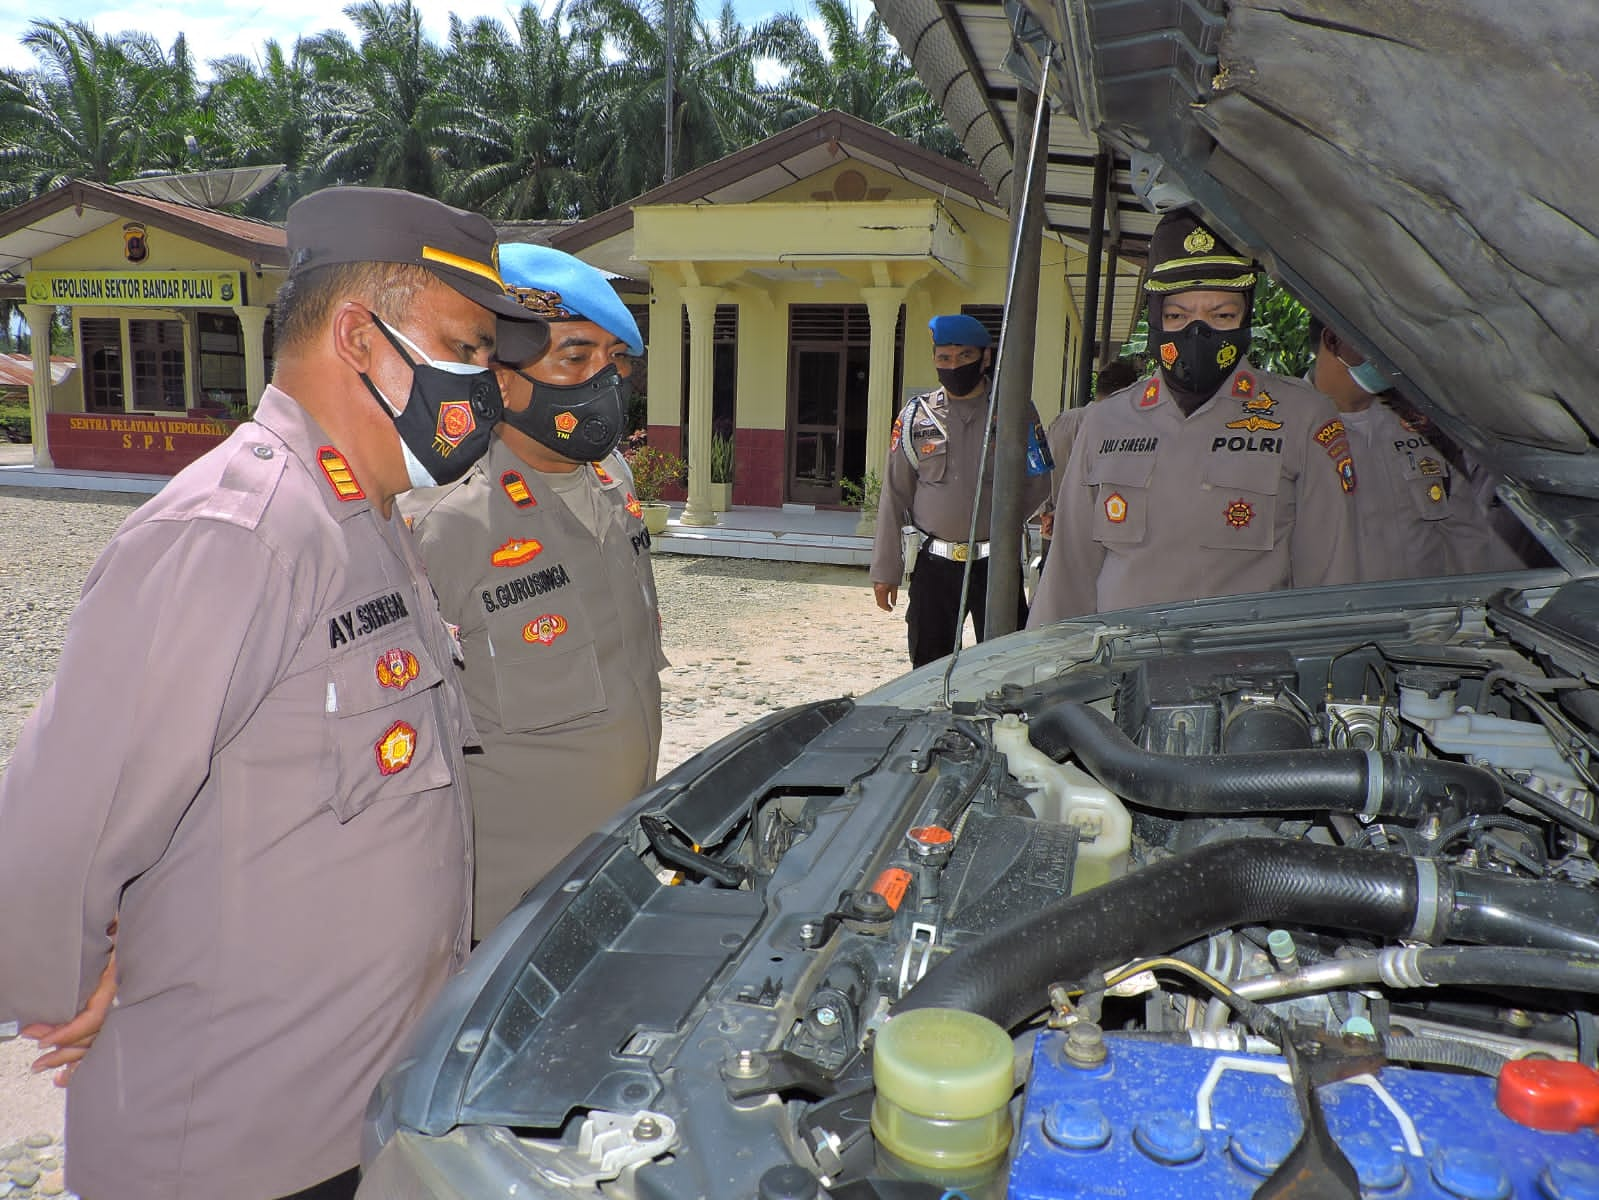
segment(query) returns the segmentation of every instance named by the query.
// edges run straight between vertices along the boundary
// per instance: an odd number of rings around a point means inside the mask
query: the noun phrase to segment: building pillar
[[[55,309],[49,305],[23,304],[20,310],[29,327],[33,374],[33,384],[30,390],[30,414],[32,425],[33,464],[36,469],[52,469],[54,464],[49,449],[47,415],[51,408],[52,384],[50,363],[51,325]],[[79,363],[80,377],[85,365]]]
[[[867,470],[882,475],[887,460],[892,424],[898,412],[899,402],[893,391],[895,352],[895,335],[900,309],[908,291],[906,287],[873,286],[861,288],[861,293],[869,313],[870,337],[868,388],[868,416],[865,458]]]
[[[694,285],[684,287],[681,293],[690,324],[689,371],[689,425],[686,457],[689,463],[689,482],[687,502],[679,523],[692,526],[712,526],[719,523],[710,498],[710,463],[712,432],[714,372],[713,339],[716,305],[725,293],[720,287]]]
[[[267,381],[265,375],[264,330],[269,309],[264,306],[233,306],[233,311],[240,321],[245,359],[245,379],[246,400],[250,413],[254,412],[259,403]]]

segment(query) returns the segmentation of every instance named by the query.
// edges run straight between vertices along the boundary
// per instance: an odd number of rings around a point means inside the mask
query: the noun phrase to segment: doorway
[[[843,503],[842,480],[861,480],[867,469],[865,458],[869,403],[870,323],[865,305],[792,305],[790,309],[787,479],[784,492],[788,502],[835,506]],[[898,395],[903,324],[903,308],[896,333],[894,395]]]

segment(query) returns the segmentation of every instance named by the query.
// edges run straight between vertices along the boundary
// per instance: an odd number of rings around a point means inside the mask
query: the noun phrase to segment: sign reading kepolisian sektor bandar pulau
[[[243,303],[242,277],[240,272],[192,271],[168,272],[125,271],[63,271],[59,272],[29,272],[26,277],[26,292],[29,303],[55,305],[156,305],[170,307],[202,307],[231,306]]]

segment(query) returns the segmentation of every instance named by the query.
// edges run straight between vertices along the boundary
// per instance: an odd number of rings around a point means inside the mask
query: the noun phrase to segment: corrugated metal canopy
[[[1017,64],[1032,76],[1039,58],[1025,49],[1013,54],[1018,42],[1006,5],[973,0],[876,0],[876,7],[971,158],[996,195],[1008,200],[1018,162],[1015,148],[1028,143],[1032,126],[1019,127]],[[1084,307],[1086,288],[1086,245],[1089,234],[1098,144],[1070,113],[1056,110],[1051,118],[1044,189],[1045,227],[1078,251],[1068,257],[1069,280],[1078,311]],[[1129,335],[1143,306],[1138,286],[1149,239],[1157,219],[1135,195],[1129,159],[1115,156],[1106,215],[1106,261],[1099,290],[1102,305],[1108,291],[1111,251],[1115,252],[1116,270],[1109,341],[1113,347]],[[1020,15],[1024,33],[1036,26],[1026,13]]]

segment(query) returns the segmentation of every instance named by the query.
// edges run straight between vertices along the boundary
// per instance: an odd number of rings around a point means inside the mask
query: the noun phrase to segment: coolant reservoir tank
[[[872,1131],[892,1173],[959,1188],[978,1183],[997,1168],[1009,1148],[1012,1126],[1008,1107],[1013,1085],[1013,1051],[1011,1039],[995,1022],[976,1014],[954,1009],[926,1008],[895,1015],[878,1032],[873,1053],[873,1072],[876,1094],[870,1117]]]
[[[1032,789],[1029,801],[1039,819],[1070,825],[1080,834],[1071,892],[1080,893],[1127,873],[1132,821],[1120,799],[1073,763],[1056,763],[1030,743],[1026,724],[1013,714],[1006,714],[993,725],[994,746],[1005,754],[1010,774],[1020,783]]]

